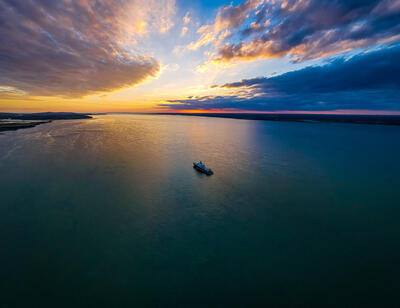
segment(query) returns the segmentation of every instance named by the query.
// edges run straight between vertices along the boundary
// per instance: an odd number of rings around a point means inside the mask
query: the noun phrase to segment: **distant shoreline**
[[[342,115],[334,114],[336,115],[316,114],[256,114],[224,113],[155,113],[161,115],[169,115],[192,116],[238,119],[247,120],[275,121],[298,122],[308,123],[319,122],[342,123],[359,124],[386,125],[393,125],[400,126],[400,115]]]
[[[13,131],[21,129],[30,128],[43,124],[49,123],[55,120],[64,120],[85,119],[89,119],[93,118],[88,114],[68,113],[33,113],[29,114],[21,113],[0,113],[0,132],[9,131]]]
[[[9,122],[0,120],[0,132],[9,131],[14,131],[16,130],[28,128],[32,128],[39,125],[48,123],[53,122],[49,120],[45,121],[37,121],[31,122],[22,120],[18,120],[22,122],[19,123],[14,121],[15,122]]]

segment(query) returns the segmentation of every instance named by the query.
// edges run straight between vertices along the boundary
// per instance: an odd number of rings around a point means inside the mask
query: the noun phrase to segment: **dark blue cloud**
[[[218,61],[247,60],[259,58],[281,57],[287,55],[291,55],[295,61],[317,58],[330,54],[335,54],[356,48],[369,46],[386,41],[398,41],[400,30],[400,0],[287,0],[285,1],[268,1],[253,10],[243,22],[241,27],[230,28],[232,33],[218,49],[218,54],[213,60]],[[224,18],[229,19],[229,15]]]
[[[325,111],[345,109],[392,110],[400,110],[400,54],[400,46],[357,55],[347,60],[343,59],[337,59],[324,66],[309,67],[277,76],[272,77],[248,79],[220,86],[227,89],[245,90],[253,95],[245,100],[239,96],[202,97],[183,100],[173,100],[161,105],[159,107],[176,110],[184,109],[227,110],[270,111]]]

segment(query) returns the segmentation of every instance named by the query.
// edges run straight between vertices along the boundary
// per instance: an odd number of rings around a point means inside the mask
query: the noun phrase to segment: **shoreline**
[[[0,120],[0,132],[9,131],[15,131],[21,129],[32,128],[42,124],[50,123],[53,121],[49,120],[39,121],[29,122],[22,120],[24,122],[20,123],[16,122],[17,121],[9,122],[1,122]]]
[[[89,114],[71,113],[55,113],[49,112],[47,113],[33,113],[29,114],[21,113],[0,113],[0,132],[9,131],[13,131],[21,129],[32,128],[42,124],[50,123],[55,120],[64,120],[87,119],[93,119]]]
[[[165,115],[196,116],[201,117],[223,118],[247,120],[272,121],[292,122],[311,123],[335,123],[358,124],[381,125],[387,125],[400,126],[400,115],[335,115],[313,114],[249,114],[227,113],[154,113],[152,114]]]

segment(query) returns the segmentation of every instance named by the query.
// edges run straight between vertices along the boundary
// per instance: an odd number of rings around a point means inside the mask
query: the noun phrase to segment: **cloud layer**
[[[75,0],[1,0],[0,5],[0,86],[12,87],[26,92],[30,95],[75,97],[132,86],[159,72],[161,66],[152,57],[136,54],[125,47],[129,44],[133,44],[137,38],[149,31],[166,31],[173,25],[170,16],[174,10],[174,1],[138,0],[133,1],[123,0]]]
[[[232,90],[235,94],[226,96],[189,98],[185,100],[173,100],[160,105],[161,108],[176,110],[204,110],[249,111],[321,111],[366,109],[373,110],[400,110],[400,56],[400,46],[362,54],[347,60],[341,58],[335,60],[324,66],[310,67],[269,78],[255,78],[227,84],[219,87]]]
[[[189,45],[189,49],[195,49],[207,44],[214,42],[216,47],[216,52],[211,59],[215,62],[224,62],[238,60],[250,60],[260,58],[282,57],[288,55],[295,61],[318,58],[380,43],[394,42],[400,39],[400,0],[258,0],[248,0],[235,7],[231,6],[221,8],[214,23],[199,29],[201,36],[199,40]]]

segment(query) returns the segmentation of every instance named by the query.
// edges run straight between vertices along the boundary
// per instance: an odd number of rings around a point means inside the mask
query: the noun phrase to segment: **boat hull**
[[[200,172],[205,174],[208,175],[212,175],[213,173],[213,171],[211,170],[206,170],[194,164],[193,163],[193,168]]]

